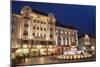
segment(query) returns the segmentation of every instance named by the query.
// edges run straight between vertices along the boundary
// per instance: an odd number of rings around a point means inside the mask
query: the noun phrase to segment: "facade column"
[[[61,35],[61,45],[63,45],[63,37]]]
[[[68,39],[69,45],[71,45],[71,38],[69,36]]]
[[[65,45],[67,45],[67,37],[65,37]]]

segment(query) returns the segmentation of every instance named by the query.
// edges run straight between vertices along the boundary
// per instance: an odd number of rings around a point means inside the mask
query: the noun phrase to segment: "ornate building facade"
[[[55,43],[55,19],[54,15],[50,13],[51,14],[46,15],[48,14],[43,14],[43,13],[36,11],[38,12],[32,12],[32,9],[28,6],[24,6],[21,11],[21,15],[19,14],[20,15],[16,14],[13,14],[12,16],[13,23],[17,23],[16,27],[17,27],[15,31],[16,35],[13,35],[17,37],[14,39],[16,41],[13,41],[13,38],[11,44],[12,44],[12,48],[17,47],[15,48],[20,48],[27,49],[26,53],[27,51],[28,53],[28,49],[26,48],[30,48],[32,50],[30,51],[36,52],[40,51],[36,48],[41,48],[40,52],[41,50],[41,52],[44,51],[42,52],[46,51],[46,48],[52,47]],[[16,16],[16,18],[14,19],[19,18],[16,20],[18,21],[14,20],[13,20],[14,18],[13,17],[14,16]],[[12,28],[13,30],[13,26],[12,24]],[[15,43],[12,43],[13,42]]]
[[[79,37],[79,42],[78,49],[81,50],[85,51],[86,52],[92,52],[94,55],[96,51],[96,41],[95,37],[87,34],[85,34],[80,36]]]
[[[77,51],[78,43],[78,38],[77,37],[78,33],[77,35],[77,30],[75,30],[75,29],[68,26],[65,26],[60,24],[60,27],[59,25],[57,26],[56,27],[56,46],[60,47],[59,51],[63,51],[60,53],[64,52],[63,53],[67,51]]]
[[[12,27],[11,25],[11,44],[12,52],[14,48],[16,51],[16,53],[20,52],[19,48],[20,49],[21,49],[23,53],[27,54],[29,53],[33,55],[49,55],[54,54],[58,51],[57,48],[59,46],[64,46],[66,47],[62,50],[60,51],[66,50],[64,51],[77,50],[78,42],[77,34],[77,30],[65,27],[61,27],[56,25],[56,21],[55,17],[52,13],[48,14],[45,14],[41,12],[34,10],[32,10],[29,6],[25,6],[21,9],[21,13],[19,14],[12,14],[11,19],[12,22],[11,23]]]

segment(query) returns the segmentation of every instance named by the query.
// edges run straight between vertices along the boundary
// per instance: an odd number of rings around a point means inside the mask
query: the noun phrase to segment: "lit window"
[[[58,30],[55,32],[58,33]]]
[[[39,36],[39,33],[37,33],[37,36]]]
[[[63,31],[60,32],[63,33]]]
[[[67,32],[64,33],[67,34]]]
[[[69,35],[72,33],[68,32]]]

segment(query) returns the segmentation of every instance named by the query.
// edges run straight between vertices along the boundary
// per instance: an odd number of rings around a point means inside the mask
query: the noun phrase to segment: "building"
[[[78,49],[81,50],[85,51],[86,52],[94,52],[95,54],[96,48],[96,40],[94,36],[86,34],[79,36],[79,42]]]
[[[56,47],[57,45],[59,49],[60,48],[58,52],[62,53],[66,52],[67,51],[75,51],[73,52],[77,51],[78,42],[78,38],[77,34],[78,36],[77,32],[79,32],[72,26],[68,26],[57,23],[56,24]],[[60,51],[61,51],[62,52],[60,52]]]
[[[67,51],[77,51],[78,41],[78,37],[77,39],[78,35],[77,32],[78,32],[74,27],[70,26],[65,26],[56,22],[55,16],[51,13],[47,14],[36,10],[31,9],[29,6],[24,6],[21,10],[20,14],[12,14],[11,19],[12,22],[11,23],[12,27],[11,25],[11,42],[12,52],[13,52],[17,55],[23,53],[21,54],[28,55],[33,56],[46,55],[59,54],[57,53],[61,54]]]
[[[50,46],[50,48],[54,47],[52,46],[55,45],[55,24],[56,20],[53,14],[52,13],[48,14],[43,13],[35,10],[32,10],[29,6],[25,6],[21,9],[21,13],[19,14],[12,14],[11,19],[12,19],[12,23],[16,23],[15,26],[12,24],[11,31],[12,31],[11,34],[12,38],[11,36],[11,45],[12,49],[14,48],[19,49],[23,49],[23,52],[28,53],[30,52],[34,54],[47,54],[47,52],[46,52]],[[21,50],[17,50],[18,53]],[[16,28],[13,28],[14,27]]]
[[[20,17],[21,16],[14,14],[12,14],[11,17],[11,31],[10,29],[11,33],[11,41],[12,53],[16,51],[18,47],[20,47],[17,43],[17,36],[18,28],[19,22],[18,24]]]

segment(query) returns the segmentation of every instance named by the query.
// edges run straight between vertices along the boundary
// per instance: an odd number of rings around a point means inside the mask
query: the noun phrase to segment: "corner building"
[[[12,47],[13,48],[18,48],[25,49],[25,52],[28,53],[28,51],[37,53],[41,53],[42,54],[46,52],[49,47],[52,48],[53,46],[54,44],[55,46],[55,19],[54,15],[50,13],[49,15],[48,13],[48,15],[41,12],[34,10],[33,12],[32,9],[28,6],[24,6],[21,10],[21,14],[14,14],[11,16],[16,16],[18,19],[18,21],[14,20],[11,22],[16,23],[18,24],[16,25],[17,27],[15,31],[16,31],[16,38],[15,36],[16,42],[15,40],[13,44],[11,41]],[[13,34],[12,32],[11,35]],[[12,26],[13,28],[13,25]]]

